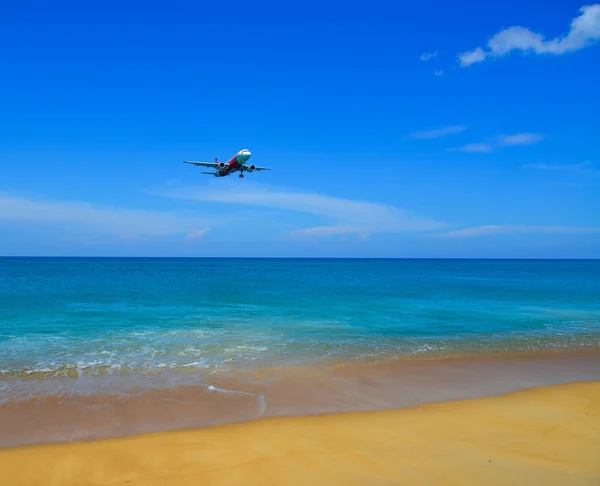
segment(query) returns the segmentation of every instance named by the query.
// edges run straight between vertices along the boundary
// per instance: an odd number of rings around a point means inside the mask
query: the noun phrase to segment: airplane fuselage
[[[216,169],[215,177],[224,177],[232,174],[236,172],[241,172],[241,177],[244,172],[253,172],[255,168],[253,165],[247,166],[245,165],[251,156],[251,152],[244,148],[232,157],[226,162],[220,162]]]

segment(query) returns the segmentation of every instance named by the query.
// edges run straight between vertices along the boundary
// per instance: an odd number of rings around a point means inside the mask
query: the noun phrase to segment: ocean
[[[311,413],[396,406],[418,396],[444,399],[439,383],[478,381],[480,393],[491,381],[475,371],[485,370],[509,388],[560,378],[573,379],[600,376],[600,260],[411,260],[134,258],[0,258],[0,445],[89,438],[219,423],[290,413]],[[547,361],[533,368],[520,362],[534,356]],[[421,382],[430,384],[430,393],[414,387]]]

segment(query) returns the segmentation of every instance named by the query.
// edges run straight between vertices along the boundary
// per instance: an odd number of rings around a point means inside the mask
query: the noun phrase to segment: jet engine
[[[223,162],[219,162],[218,164],[218,168],[220,169],[224,169],[226,164]]]
[[[249,172],[253,172],[256,168],[256,166],[255,165],[251,165],[246,169],[248,173]]]

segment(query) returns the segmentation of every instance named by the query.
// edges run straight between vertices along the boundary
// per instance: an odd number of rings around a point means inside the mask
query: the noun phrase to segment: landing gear
[[[245,177],[243,176],[245,175],[241,174],[240,173],[239,178],[243,179]]]

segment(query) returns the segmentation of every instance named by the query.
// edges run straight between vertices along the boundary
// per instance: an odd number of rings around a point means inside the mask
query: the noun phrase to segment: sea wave
[[[600,348],[600,332],[573,326],[549,327],[546,333],[505,332],[462,336],[440,336],[433,338],[404,337],[400,338],[339,340],[328,342],[317,339],[262,339],[252,343],[226,340],[220,344],[215,342],[190,344],[172,343],[166,344],[163,339],[133,346],[108,340],[95,342],[84,348],[71,344],[64,338],[59,351],[54,352],[47,348],[34,361],[30,356],[15,349],[10,354],[5,351],[0,370],[0,382],[15,379],[36,380],[56,377],[73,378],[91,375],[159,374],[169,370],[180,373],[211,372],[227,369],[231,370],[265,366],[280,366],[336,360],[354,360],[396,357],[437,357],[504,352],[513,353],[587,349]]]

